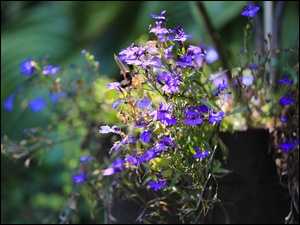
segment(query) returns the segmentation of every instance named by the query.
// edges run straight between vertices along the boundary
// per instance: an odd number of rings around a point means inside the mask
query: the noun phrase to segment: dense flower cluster
[[[165,10],[158,15],[150,14],[156,21],[154,26],[150,25],[149,33],[154,34],[157,39],[148,41],[137,46],[133,43],[119,53],[119,57],[114,57],[125,79],[123,82],[112,82],[108,84],[107,89],[119,93],[113,104],[113,109],[117,109],[126,127],[125,131],[116,125],[110,126],[106,125],[100,127],[99,132],[103,134],[112,133],[119,134],[121,139],[113,145],[111,152],[123,150],[124,161],[127,169],[139,171],[144,180],[148,177],[148,187],[158,191],[162,189],[172,188],[170,184],[174,186],[192,182],[201,185],[205,183],[207,174],[203,177],[204,172],[200,169],[211,163],[209,156],[213,156],[218,137],[213,133],[218,129],[218,125],[226,115],[220,108],[222,106],[216,104],[216,100],[227,91],[228,87],[224,82],[215,86],[212,79],[203,73],[204,63],[211,63],[218,59],[218,55],[214,49],[202,47],[202,42],[199,46],[189,45],[185,48],[185,42],[193,36],[186,33],[181,26],[171,29],[166,28]],[[118,158],[111,166],[103,171],[104,176],[122,172],[126,169],[121,166],[122,159]],[[131,73],[132,81],[128,77],[128,65],[132,68]],[[198,165],[199,169],[192,172],[188,168],[192,168]],[[173,178],[176,173],[180,175]]]

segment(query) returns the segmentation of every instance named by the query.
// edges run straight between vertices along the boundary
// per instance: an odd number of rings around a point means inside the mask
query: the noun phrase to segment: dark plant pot
[[[233,224],[284,224],[285,218],[289,212],[291,199],[287,189],[280,184],[274,159],[272,150],[269,149],[269,131],[262,129],[257,129],[238,132],[233,134],[226,132],[220,134],[220,137],[229,149],[229,156],[223,166],[233,172],[224,177],[219,179],[219,186],[218,197],[222,202],[216,205],[210,212],[205,219],[205,223],[222,224],[228,223]],[[218,155],[222,154],[218,150]]]
[[[218,197],[222,203],[216,203],[204,219],[203,223],[208,224],[283,224],[285,217],[289,214],[290,200],[288,189],[280,185],[276,167],[273,157],[273,152],[269,152],[269,134],[268,130],[261,129],[236,132],[233,134],[226,132],[220,134],[220,137],[229,149],[229,155],[226,162],[223,162],[225,167],[233,172],[218,180],[219,187],[218,192]],[[111,214],[119,221],[115,223],[125,223],[134,224],[140,210],[138,204],[131,202],[115,199]],[[171,215],[165,214],[169,223],[179,223],[179,219],[175,216],[176,212]],[[216,155],[221,161],[222,157],[220,149],[217,149]]]

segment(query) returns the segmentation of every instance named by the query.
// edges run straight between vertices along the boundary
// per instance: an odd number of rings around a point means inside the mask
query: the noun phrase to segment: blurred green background
[[[167,27],[173,29],[180,23],[187,34],[192,34],[193,38],[189,40],[189,44],[198,45],[202,40],[205,46],[216,46],[199,10],[196,2],[188,1],[139,1],[135,2],[115,1],[100,2],[82,1],[1,1],[1,135],[5,134],[17,140],[21,140],[23,130],[32,126],[44,125],[48,122],[47,113],[34,114],[28,110],[7,112],[3,110],[3,103],[9,94],[16,91],[24,82],[24,75],[20,74],[19,63],[30,57],[34,59],[48,55],[52,64],[67,67],[73,64],[81,65],[83,60],[80,52],[84,49],[90,52],[100,64],[100,76],[106,76],[116,79],[120,79],[119,70],[114,61],[113,54],[117,54],[132,43],[139,39],[149,31],[149,24],[155,24],[149,14],[157,14],[166,9],[165,15],[168,19]],[[68,166],[75,155],[79,155],[79,142],[74,141],[67,144],[56,145],[51,151],[45,153],[38,160],[34,159],[29,168],[25,168],[23,159],[12,161],[5,156],[1,154],[1,223],[57,223],[59,213],[74,188],[72,182],[71,172]],[[246,1],[203,1],[211,23],[229,61],[237,64],[237,54],[241,49],[243,41],[243,32],[242,28],[246,22],[246,18],[240,16]],[[299,2],[285,1],[281,21],[280,45],[284,47],[299,47]],[[78,205],[78,215],[74,223],[102,223],[103,219],[100,214],[91,220],[89,209],[86,205],[85,200],[81,198]],[[261,18],[263,18],[264,2],[259,1],[254,3],[261,7]],[[223,64],[217,62],[216,69]],[[32,95],[40,95],[33,91]]]

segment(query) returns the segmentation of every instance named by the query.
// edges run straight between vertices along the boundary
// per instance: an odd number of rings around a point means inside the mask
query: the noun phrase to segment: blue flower
[[[137,157],[133,155],[130,155],[126,157],[125,160],[126,163],[132,166],[132,165],[136,167],[139,165],[139,161]]]
[[[41,97],[39,97],[35,99],[29,101],[29,106],[33,112],[38,112],[43,109],[46,105],[46,101]]]
[[[15,95],[14,93],[13,93],[9,95],[4,102],[4,110],[9,112],[12,111],[13,107],[13,106]]]
[[[20,63],[21,71],[20,73],[23,74],[32,74],[35,69],[36,69],[35,64],[35,62],[30,59],[32,58],[28,58],[27,60]]]
[[[258,66],[254,63],[251,61],[250,62],[246,64],[247,68],[251,70],[252,71],[258,71]]]
[[[112,166],[104,170],[103,171],[103,176],[109,176],[115,174],[113,173],[124,171],[124,167],[123,164],[124,164],[123,159],[120,158],[120,159],[115,160],[112,164]]]
[[[146,143],[148,143],[150,141],[150,137],[152,132],[151,131],[147,131],[147,130],[143,132],[140,137],[140,140]]]
[[[76,183],[80,183],[86,181],[85,173],[83,172],[79,175],[73,175],[73,181]]]
[[[92,159],[92,157],[90,156],[82,156],[79,160],[80,163],[82,163],[86,161],[91,161]]]
[[[60,98],[62,98],[66,97],[66,93],[64,91],[60,91],[60,92],[55,93],[57,92],[51,92],[50,97],[50,98],[53,102],[57,102]]]
[[[158,153],[154,150],[149,149],[149,150],[146,151],[143,156],[140,157],[140,162],[144,163],[149,161],[154,158],[156,158]]]
[[[118,82],[112,82],[108,84],[107,88],[108,90],[115,89],[119,92],[122,93],[123,93],[122,89],[121,88],[121,84]]]
[[[217,96],[223,91],[227,89],[228,89],[225,79],[223,79],[223,83],[222,84],[220,83],[218,84],[216,94],[215,92],[215,96]]]
[[[183,121],[184,123],[191,126],[195,126],[199,124],[202,124],[203,120],[200,118],[185,118]]]
[[[151,183],[149,184],[152,189],[153,187],[156,192],[160,190],[159,189],[165,188],[167,185],[168,184],[167,181],[151,181],[153,182],[149,182]]]
[[[172,73],[164,71],[161,75],[157,77],[157,81],[162,85],[164,85],[162,88],[163,91],[167,93],[176,93],[179,91],[181,82],[179,77],[180,75],[180,73],[178,73],[176,75],[176,70],[175,72],[174,70],[174,74]]]
[[[182,42],[185,42],[188,38],[192,38],[192,35],[190,34],[185,34],[184,29],[180,26],[182,25],[178,25],[174,30],[170,30],[169,29],[170,33],[174,33],[176,35],[174,36],[168,36],[168,39],[172,41],[176,41],[180,44],[182,44]]]
[[[192,59],[192,55],[188,54],[187,54],[180,56],[180,59],[182,60],[178,61],[175,62],[177,66],[182,67],[180,68],[192,67],[194,64]]]
[[[245,5],[244,8],[246,9],[240,14],[243,16],[244,16],[248,17],[253,18],[255,15],[260,9],[260,7],[256,6],[252,7],[252,4],[251,4],[248,6]]]
[[[136,105],[142,109],[143,109],[151,105],[152,102],[145,96],[144,96],[142,100],[137,101]]]
[[[248,86],[252,85],[254,80],[254,76],[251,74],[249,75],[242,75],[242,84],[246,86]]]
[[[280,98],[279,102],[280,101],[282,105],[283,106],[290,104],[293,104],[294,102],[294,100],[292,99],[290,94],[289,94],[285,97]]]
[[[194,148],[196,152],[197,153],[192,156],[196,159],[199,158],[205,158],[209,155],[209,151],[200,152],[199,147],[196,147]]]
[[[151,29],[150,29],[149,33],[155,33],[157,35],[163,35],[169,33],[169,31],[165,28],[162,27],[162,21],[157,21],[159,22],[155,22],[156,26],[157,27],[153,28],[150,26]]]
[[[203,120],[201,117],[203,117],[203,115],[200,107],[190,106],[189,105],[188,109],[184,110],[186,117],[183,121],[186,124],[192,126],[194,126],[202,124]]]
[[[163,15],[166,11],[167,10],[163,10],[159,15],[154,14],[150,14],[150,15],[152,18],[164,21],[166,21],[166,19]]]
[[[296,143],[294,142],[289,141],[291,140],[286,140],[285,142],[280,144],[280,148],[285,149],[285,152],[289,152],[290,149],[296,146]]]
[[[205,58],[207,63],[210,64],[219,59],[219,56],[216,50],[212,48],[211,48],[207,50],[206,53],[206,58]]]
[[[218,123],[222,121],[222,120],[225,116],[226,115],[225,112],[219,111],[221,112],[216,112],[211,109],[209,111],[209,120],[208,118],[209,123],[213,124],[214,122]]]
[[[113,104],[112,108],[115,109],[117,108],[119,104],[120,104],[125,100],[119,99],[121,100],[115,100]]]
[[[101,126],[99,130],[99,133],[104,134],[110,133],[110,132],[114,133],[119,134],[119,131],[115,129],[118,127],[115,125],[111,127],[110,127],[107,125],[104,126]]]
[[[45,75],[52,75],[56,74],[61,67],[59,66],[54,67],[51,65],[47,65],[49,66],[45,66],[42,71],[42,74]]]
[[[291,79],[290,80],[288,75],[284,75],[284,78],[279,80],[279,83],[282,84],[287,85],[291,85],[293,83]]]
[[[115,170],[111,167],[108,168],[103,171],[103,176],[109,176],[114,174],[115,172]]]
[[[286,115],[280,118],[281,123],[282,122],[286,122],[289,117],[287,116],[289,115]]]

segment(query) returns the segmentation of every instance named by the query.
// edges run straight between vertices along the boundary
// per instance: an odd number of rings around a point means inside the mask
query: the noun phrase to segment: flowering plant
[[[185,45],[185,41],[193,36],[185,33],[183,28],[179,26],[174,29],[166,29],[165,9],[158,15],[150,14],[156,21],[154,26],[150,26],[150,34],[154,34],[155,39],[135,47],[134,42],[127,48],[119,53],[119,57],[115,55],[115,59],[124,77],[124,82],[109,82],[107,94],[114,96],[113,108],[118,110],[118,114],[123,122],[122,126],[101,126],[99,132],[105,134],[112,132],[119,135],[120,139],[112,146],[111,151],[115,160],[110,168],[104,169],[103,176],[118,174],[126,169],[133,172],[131,176],[136,175],[141,186],[152,188],[155,192],[162,191],[163,195],[154,200],[159,208],[154,211],[161,211],[161,207],[169,207],[170,203],[161,203],[162,199],[167,199],[174,194],[179,195],[172,204],[176,205],[180,219],[184,221],[185,216],[192,215],[191,219],[195,222],[210,209],[210,204],[217,201],[217,177],[228,173],[214,157],[217,146],[220,141],[218,134],[220,123],[225,115],[221,108],[225,100],[224,96],[227,92],[227,86],[224,82],[214,85],[213,79],[205,74],[205,66],[211,58],[207,58],[207,49],[203,46]],[[125,65],[131,66],[130,72]],[[121,178],[119,185],[124,183]]]
[[[299,149],[298,109],[297,68],[287,65],[279,81],[280,89],[276,95],[265,75],[268,71],[266,69],[271,61],[270,48],[261,54],[255,53],[251,56],[248,43],[254,28],[254,18],[261,8],[250,5],[245,7],[241,14],[248,19],[244,32],[244,47],[240,55],[240,65],[230,70],[226,68],[213,72],[209,66],[218,58],[218,52],[200,42],[198,46],[187,44],[192,35],[185,33],[183,27],[167,28],[166,9],[157,15],[150,15],[155,21],[155,25],[150,25],[149,32],[151,36],[132,44],[113,57],[121,72],[122,81],[114,81],[107,78],[98,78],[99,64],[89,52],[81,51],[88,64],[83,66],[85,72],[73,65],[70,72],[76,74],[76,78],[68,79],[66,69],[48,63],[49,59],[34,60],[30,58],[20,64],[21,72],[30,86],[37,85],[45,96],[31,96],[21,102],[21,109],[30,108],[34,113],[39,112],[49,105],[55,113],[49,114],[49,125],[44,128],[31,128],[24,131],[26,138],[19,142],[15,142],[4,136],[1,147],[2,152],[14,158],[28,156],[27,167],[31,159],[39,154],[39,150],[50,150],[57,144],[70,139],[80,139],[80,152],[75,155],[79,160],[73,164],[73,181],[76,185],[66,207],[61,211],[60,222],[65,223],[69,221],[73,205],[77,202],[80,184],[86,184],[84,190],[90,198],[92,208],[103,207],[106,215],[105,223],[116,222],[112,208],[112,197],[121,190],[124,198],[133,200],[142,206],[136,217],[136,222],[147,223],[159,223],[168,222],[166,215],[172,215],[179,222],[198,223],[212,209],[214,204],[221,201],[218,197],[218,179],[229,173],[215,155],[219,146],[225,160],[229,151],[219,136],[219,131],[229,131],[254,127],[271,127],[278,132],[278,122],[281,126],[280,135],[274,135],[274,146],[280,175],[287,178],[293,203],[297,209],[298,182],[296,172]],[[15,101],[22,97],[24,88],[20,88],[18,92],[10,94],[4,103],[4,109],[9,112],[13,110]],[[64,140],[53,136],[64,136]],[[292,48],[286,51],[293,52]],[[226,75],[231,72],[231,76]]]

